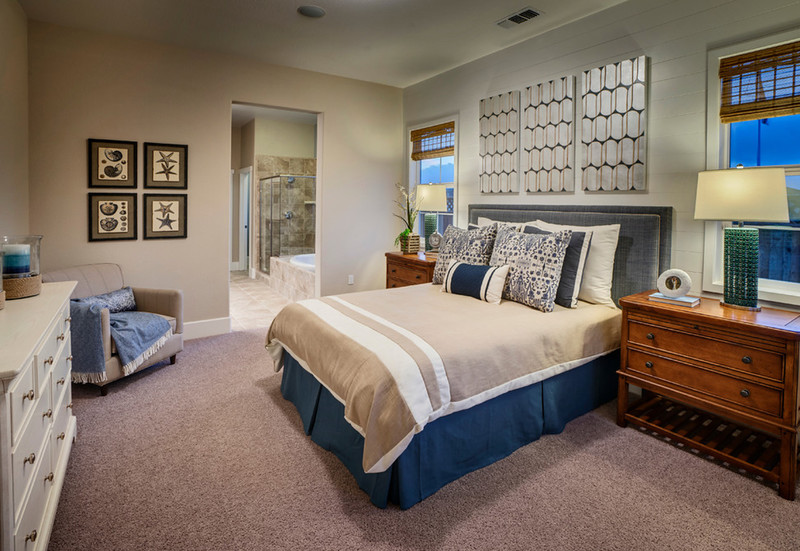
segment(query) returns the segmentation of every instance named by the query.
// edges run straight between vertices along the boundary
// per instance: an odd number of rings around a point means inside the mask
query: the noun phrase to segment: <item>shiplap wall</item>
[[[706,70],[708,50],[795,28],[800,39],[800,0],[632,0],[404,89],[404,119],[407,128],[451,115],[458,117],[458,154],[457,225],[465,226],[469,203],[624,204],[651,205],[672,205],[675,209],[673,236],[672,266],[686,270],[692,278],[695,292],[701,289],[703,262],[703,222],[693,220],[696,173],[705,169],[706,131]],[[481,194],[479,190],[478,109],[480,99],[570,74],[577,76],[576,121],[580,121],[581,71],[644,54],[649,58],[647,151],[647,190],[643,192],[583,192],[580,188],[580,170],[576,171],[575,193]],[[576,147],[575,167],[580,167],[580,151]],[[580,143],[580,124],[576,124],[576,143]],[[486,32],[503,32],[488,27]]]

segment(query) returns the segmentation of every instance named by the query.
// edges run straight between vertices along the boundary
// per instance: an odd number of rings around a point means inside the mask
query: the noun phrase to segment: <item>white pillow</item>
[[[506,225],[514,228],[515,230],[519,231],[523,223],[516,223],[501,221],[497,221],[484,217],[478,217],[477,222],[478,227],[486,226],[496,222],[500,225]]]
[[[526,224],[543,230],[554,231],[568,229],[578,231],[592,231],[592,237],[586,260],[578,298],[590,303],[614,305],[611,295],[614,261],[620,228],[620,224],[589,226],[563,225],[550,223],[540,220],[536,220]]]

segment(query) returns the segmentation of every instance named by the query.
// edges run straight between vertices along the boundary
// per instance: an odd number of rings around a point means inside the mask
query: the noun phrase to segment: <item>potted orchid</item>
[[[398,196],[395,202],[401,214],[394,213],[394,216],[400,219],[406,228],[398,235],[395,241],[395,245],[400,245],[401,251],[405,254],[412,254],[418,252],[420,247],[420,236],[413,231],[419,210],[416,199],[416,189],[410,192],[403,186],[397,182]]]

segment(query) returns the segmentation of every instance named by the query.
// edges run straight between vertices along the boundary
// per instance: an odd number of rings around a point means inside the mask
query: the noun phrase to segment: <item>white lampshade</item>
[[[447,212],[447,208],[446,185],[436,184],[427,184],[416,186],[417,196],[417,203],[420,211],[427,212]]]
[[[788,204],[784,168],[735,168],[731,169],[705,171],[698,174],[694,219],[705,220],[772,222],[789,222]]]

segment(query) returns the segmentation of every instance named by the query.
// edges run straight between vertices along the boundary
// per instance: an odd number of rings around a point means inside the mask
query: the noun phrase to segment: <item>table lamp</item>
[[[442,184],[425,184],[416,186],[419,211],[427,213],[434,213],[447,212],[447,203],[446,190],[447,186]],[[432,253],[437,253],[442,237],[435,227],[433,233],[426,236],[426,242],[430,244]]]
[[[759,237],[757,228],[743,226],[743,221],[764,222],[789,222],[785,174],[783,168],[737,168],[699,172],[698,176],[694,219],[731,221],[738,222],[738,226],[724,228],[724,294],[723,305],[742,309],[758,311],[758,269]]]

